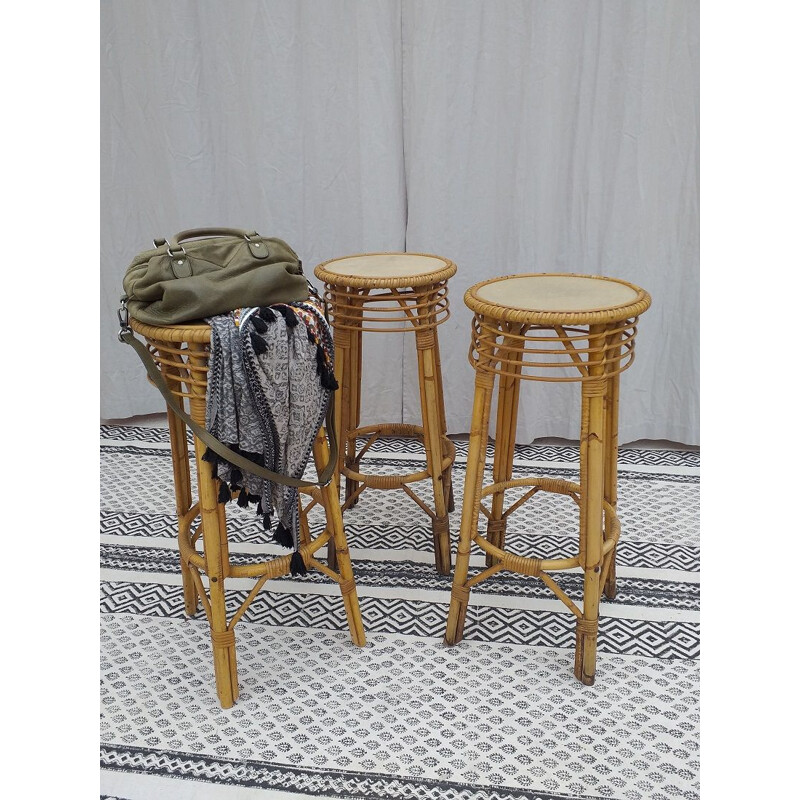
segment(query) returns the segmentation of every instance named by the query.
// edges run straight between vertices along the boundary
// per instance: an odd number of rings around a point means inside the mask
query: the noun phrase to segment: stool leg
[[[356,447],[355,439],[350,440],[347,434],[357,429],[361,414],[361,318],[363,314],[363,303],[358,289],[347,289],[347,305],[344,311],[343,325],[347,325],[347,330],[342,332],[347,335],[348,341],[344,346],[347,351],[347,358],[342,375],[346,386],[347,400],[342,419],[344,430],[342,445],[343,464],[351,469],[355,467]],[[344,504],[358,488],[358,481],[345,477],[344,494]],[[347,508],[354,506],[359,502],[357,496]]]
[[[447,427],[442,376],[441,357],[439,345],[438,327],[434,327],[432,331],[434,343],[435,363],[435,383],[436,387],[435,391],[439,404],[439,416],[441,423],[441,428],[443,435],[447,435]],[[443,475],[443,483],[447,500],[447,510],[449,514],[455,510],[455,506],[452,479],[452,463],[445,471]]]
[[[219,482],[212,477],[212,465],[202,459],[206,449],[202,442],[196,441],[195,446],[199,502],[203,530],[202,534],[205,568],[209,583],[210,626],[217,692],[222,708],[230,708],[239,695],[234,630],[228,628],[224,588],[224,581],[229,571],[228,549],[224,506],[218,503]],[[190,398],[190,411],[192,418],[201,424],[205,424],[205,398],[199,395]],[[203,355],[189,356],[194,368],[203,367],[207,360]]]
[[[332,480],[326,486],[321,488],[321,502],[325,511],[326,527],[331,533],[333,546],[329,549],[335,551],[339,574],[342,579],[340,585],[351,638],[356,646],[364,646],[366,641],[349,551],[343,524],[339,495]],[[328,443],[321,428],[316,438],[313,451],[317,470],[323,469],[329,458]]]
[[[494,458],[493,463],[493,482],[498,483],[509,480],[512,475],[520,389],[520,377],[522,352],[514,349],[521,346],[518,340],[512,339],[503,359],[508,362],[507,370],[510,374],[501,375],[498,384],[498,401]],[[490,543],[502,549],[504,545],[506,530],[506,521],[503,517],[504,491],[500,490],[492,496],[491,516],[487,526],[487,538]],[[519,325],[509,324],[508,329],[509,334],[518,335],[523,326]],[[499,560],[487,552],[486,557],[486,566],[492,566]]]
[[[191,503],[191,488],[186,429],[186,425],[169,407],[167,413],[173,469],[173,480],[179,528],[190,525],[187,516]],[[186,559],[181,554],[180,563],[184,595],[185,614],[192,617],[197,611],[198,599],[197,592]],[[180,391],[180,384],[167,378],[168,384],[173,391]]]
[[[433,487],[435,517],[432,524],[433,532],[436,570],[441,574],[449,574],[451,570],[451,559],[448,502],[444,481],[442,442],[443,428],[440,416],[441,406],[438,391],[436,368],[435,340],[431,328],[415,331],[418,359],[419,386],[423,424],[423,433],[428,469],[430,473]]]
[[[299,534],[300,542],[301,544],[309,544],[311,540],[311,534],[307,516],[307,514],[303,513],[302,499],[303,495],[302,493],[298,495]]]
[[[488,433],[494,377],[493,373],[486,371],[479,362],[476,374],[472,418],[462,508],[461,523],[447,624],[444,640],[446,644],[453,645],[459,642],[463,636],[469,593],[469,589],[465,587],[468,575],[471,541],[476,533],[480,511],[481,491],[488,439]]]
[[[350,423],[350,401],[351,397],[350,378],[351,337],[348,331],[337,328],[334,323],[333,337],[334,341],[334,368],[335,378],[339,387],[336,393],[336,403],[334,417],[335,434],[339,447],[337,466],[332,479],[332,483],[339,497],[341,497],[341,472],[345,457],[345,449],[344,438]],[[331,540],[328,546],[328,565],[332,570],[337,571],[335,546]]]
[[[606,500],[616,512],[617,505],[618,461],[618,425],[619,403],[619,387],[620,375],[618,373],[608,378],[608,388],[606,402],[606,439],[605,478],[604,483]],[[616,576],[616,548],[607,555],[610,563],[603,591],[604,596],[612,601],[617,595]],[[615,370],[622,350],[617,346],[612,349],[609,358],[610,369]],[[618,333],[610,336],[610,343],[618,345],[622,335]]]
[[[605,420],[606,380],[603,376],[604,368],[602,364],[588,366],[589,380],[582,383],[581,457],[581,522],[579,556],[584,575],[583,617],[578,620],[576,628],[575,675],[583,684],[593,685],[595,678],[601,573],[602,565],[604,481],[605,463],[604,439],[606,434]],[[594,350],[603,346],[603,326],[590,326],[589,347]],[[602,361],[602,353],[597,351],[588,359]]]
[[[352,331],[351,336],[350,358],[349,362],[351,370],[349,385],[350,391],[349,406],[349,419],[347,423],[347,432],[352,431],[358,428],[360,415],[361,358],[361,332]],[[347,438],[344,444],[345,453],[344,462],[347,467],[351,469],[356,467],[355,459],[356,453],[356,440]],[[348,477],[345,480],[345,488],[344,497],[345,503],[358,488],[358,481]],[[347,508],[352,508],[359,502],[356,497]]]
[[[341,470],[344,460],[345,450],[343,438],[349,421],[350,383],[350,333],[334,326],[333,336],[334,344],[334,370],[335,378],[339,388],[336,393],[336,405],[334,419],[336,437],[339,444],[339,451],[337,465],[333,478],[335,485],[339,488],[341,481]]]

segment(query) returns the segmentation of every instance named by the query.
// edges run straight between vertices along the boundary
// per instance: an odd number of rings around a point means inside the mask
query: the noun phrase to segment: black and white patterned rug
[[[442,645],[449,598],[449,579],[435,573],[431,532],[419,507],[402,492],[366,491],[345,519],[369,646],[351,646],[338,589],[320,574],[269,581],[236,629],[240,698],[231,710],[217,705],[206,617],[184,619],[168,435],[162,428],[103,426],[101,430],[101,796],[120,800],[293,798],[491,800],[610,798],[617,800],[699,798],[699,455],[687,451],[624,449],[620,452],[618,598],[601,604],[596,685],[586,688],[573,678],[574,618],[539,581],[504,573],[472,591],[463,642],[451,649]],[[517,553],[557,556],[574,552],[578,511],[569,498],[541,494],[511,517],[507,545]],[[286,551],[268,542],[252,512],[228,505],[231,557],[242,564]],[[530,445],[515,450],[515,476],[539,474],[577,479],[577,448]],[[417,443],[391,439],[375,445],[362,465],[371,472],[413,471],[425,455]],[[456,540],[467,443],[458,441],[454,483],[457,508],[450,520]],[[228,582],[232,610],[246,595],[251,581]],[[569,594],[580,597],[578,575],[562,573],[559,581]]]

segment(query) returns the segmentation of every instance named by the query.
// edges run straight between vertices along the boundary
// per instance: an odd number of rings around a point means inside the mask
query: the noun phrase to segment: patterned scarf
[[[338,388],[333,373],[333,347],[331,331],[324,315],[324,305],[311,285],[309,300],[258,308],[246,308],[206,319],[212,329],[208,374],[206,428],[218,439],[237,453],[272,471],[301,479],[310,457],[315,439],[324,419],[332,391]],[[203,458],[213,464],[213,473],[221,482],[219,501],[226,503],[238,489],[238,505],[244,507],[254,503],[267,531],[272,530],[273,518],[278,521],[272,536],[278,544],[295,549],[291,564],[292,575],[305,574],[305,566],[299,552],[299,523],[298,490],[242,471],[208,449]]]

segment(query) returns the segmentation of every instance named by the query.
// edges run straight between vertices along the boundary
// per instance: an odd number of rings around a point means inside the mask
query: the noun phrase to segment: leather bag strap
[[[334,405],[335,393],[331,394],[326,416],[326,430],[329,441],[329,461],[316,481],[308,481],[276,473],[242,456],[226,446],[184,412],[180,400],[173,394],[146,346],[135,337],[130,328],[122,328],[119,334],[119,339],[133,348],[142,362],[152,382],[160,392],[169,406],[178,416],[208,448],[242,470],[279,484],[298,488],[321,487],[329,483],[336,467],[338,456],[338,443],[335,435],[334,418]]]

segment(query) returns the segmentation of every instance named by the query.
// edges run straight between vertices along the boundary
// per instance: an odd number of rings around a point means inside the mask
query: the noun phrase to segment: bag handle
[[[209,227],[183,230],[174,235],[171,241],[165,241],[170,257],[189,258],[181,243],[188,240],[212,236],[229,236],[239,238],[247,242],[251,253],[254,257],[262,259],[269,257],[268,247],[262,236],[255,231],[247,231],[243,229],[220,227]],[[173,246],[177,252],[172,252]],[[154,239],[154,244],[158,245]]]
[[[247,231],[243,229],[219,227],[188,229],[175,234],[171,240],[176,244],[186,240],[211,236],[232,236],[243,239],[248,241],[254,238],[260,239],[262,237],[255,231]]]
[[[130,328],[122,327],[119,333],[119,339],[133,348],[142,362],[152,382],[161,393],[168,405],[207,447],[228,461],[241,469],[273,482],[298,488],[323,487],[329,483],[338,462],[338,443],[335,435],[334,416],[334,403],[335,393],[331,394],[326,416],[326,430],[329,441],[329,459],[328,463],[316,481],[308,481],[276,473],[242,456],[226,446],[184,412],[182,405],[170,389],[163,377],[160,370],[144,344],[135,338]]]

